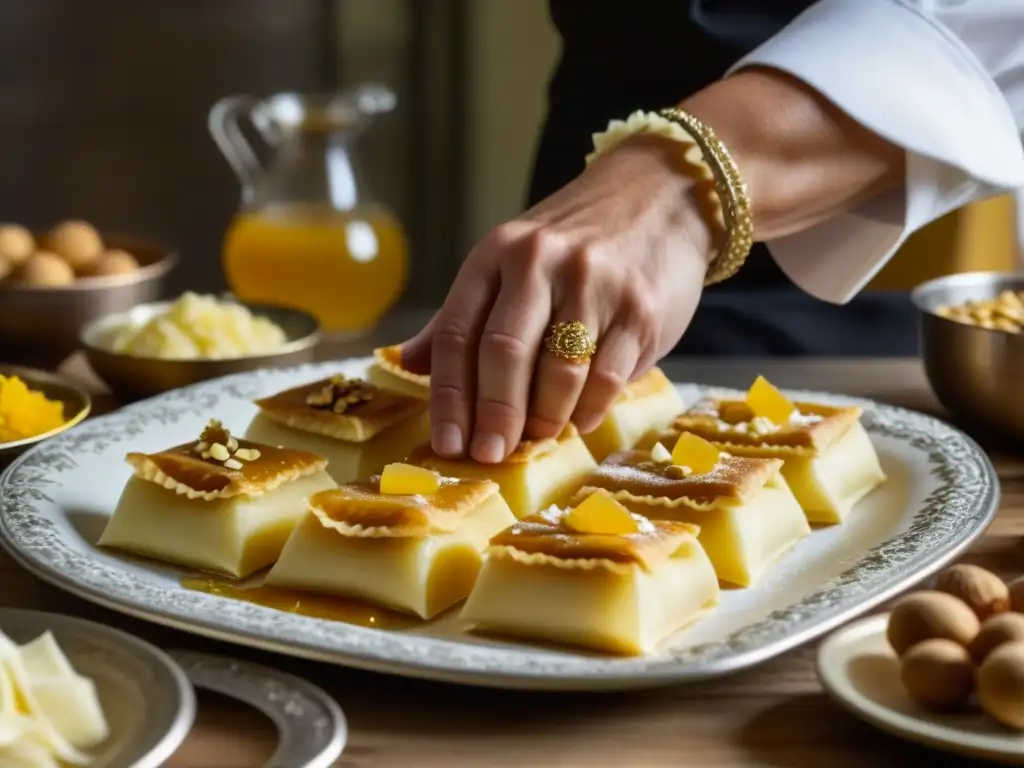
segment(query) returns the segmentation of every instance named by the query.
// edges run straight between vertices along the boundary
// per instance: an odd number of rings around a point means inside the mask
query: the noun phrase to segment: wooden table
[[[514,693],[427,683],[348,670],[261,653],[152,626],[97,607],[39,582],[0,552],[0,605],[70,613],[120,627],[163,646],[201,649],[270,664],[315,681],[334,695],[344,709],[352,732],[340,766],[641,766],[767,766],[821,768],[904,766],[941,758],[944,765],[970,765],[891,738],[847,714],[824,695],[814,673],[814,644],[732,677],[694,686],[625,694],[571,695]],[[675,379],[744,387],[761,372],[776,384],[861,395],[925,411],[938,412],[917,361],[692,361],[667,361],[666,370]],[[273,749],[276,737],[271,724],[253,710],[230,700],[203,696],[195,729],[169,765],[179,768],[238,768],[261,765]],[[1008,577],[1024,570],[1024,458],[995,454],[994,459],[1002,485],[1002,506],[998,519],[964,558]],[[65,373],[88,380],[89,374],[79,359],[66,364]]]

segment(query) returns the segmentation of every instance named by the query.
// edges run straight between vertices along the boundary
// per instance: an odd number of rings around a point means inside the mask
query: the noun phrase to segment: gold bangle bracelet
[[[709,266],[705,279],[705,286],[721,282],[733,276],[745,263],[754,243],[753,235],[754,226],[749,197],[738,168],[724,144],[719,140],[712,129],[694,116],[678,108],[667,108],[658,112],[662,117],[681,127],[691,138],[701,152],[713,176],[724,220],[726,235],[725,243]]]

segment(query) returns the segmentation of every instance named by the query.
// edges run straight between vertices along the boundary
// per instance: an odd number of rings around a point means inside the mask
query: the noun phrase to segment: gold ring
[[[577,320],[568,323],[562,322],[553,325],[550,332],[545,341],[546,350],[572,363],[577,364],[588,362],[596,351],[596,344],[586,326]]]

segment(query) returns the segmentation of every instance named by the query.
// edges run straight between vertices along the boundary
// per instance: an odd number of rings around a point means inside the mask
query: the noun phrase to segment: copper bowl
[[[1003,290],[1024,291],[1024,273],[973,272],[952,275],[932,280],[917,287],[912,294],[912,299],[921,313],[922,355],[927,377],[939,401],[967,428],[1024,445],[1024,400],[1021,396],[1024,379],[1024,334],[1014,334],[961,323],[941,316],[936,312],[940,307],[996,298]]]
[[[0,375],[7,377],[17,376],[31,389],[42,393],[50,400],[60,401],[64,407],[64,422],[58,427],[46,433],[11,442],[0,442],[0,465],[3,465],[30,447],[48,438],[66,431],[86,418],[91,409],[91,399],[85,391],[55,374],[18,366],[0,365]]]
[[[255,315],[265,317],[282,328],[287,338],[285,345],[275,352],[232,358],[206,359],[170,359],[142,357],[112,351],[104,344],[113,328],[130,319],[134,323],[141,323],[170,307],[173,302],[158,302],[136,306],[128,312],[115,313],[92,321],[80,333],[80,343],[94,372],[104,381],[119,401],[124,402],[145,398],[202,381],[242,372],[297,365],[315,360],[316,348],[322,337],[319,323],[314,316],[300,310],[281,306],[237,301]]]
[[[24,285],[14,281],[0,282],[0,360],[31,364],[41,367],[53,367],[78,348],[79,331],[92,320],[111,313],[124,311],[138,304],[152,301],[160,297],[166,276],[177,262],[177,257],[167,249],[152,242],[138,238],[102,233],[107,248],[124,250],[134,255],[141,269],[129,274],[87,278],[65,287],[41,287]]]

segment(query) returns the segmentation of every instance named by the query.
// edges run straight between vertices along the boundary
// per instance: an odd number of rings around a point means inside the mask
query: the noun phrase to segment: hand
[[[461,456],[467,449],[474,460],[489,463],[502,461],[523,438],[556,437],[570,420],[584,433],[597,428],[626,383],[644,373],[675,345],[692,318],[701,291],[710,249],[710,234],[694,201],[694,182],[682,160],[682,145],[660,137],[640,136],[627,140],[596,160],[575,180],[516,219],[496,228],[473,249],[460,270],[443,306],[425,329],[403,347],[403,362],[409,369],[431,374],[432,449],[443,456]],[[553,323],[582,321],[598,344],[590,363],[574,364],[544,349],[543,341]]]

